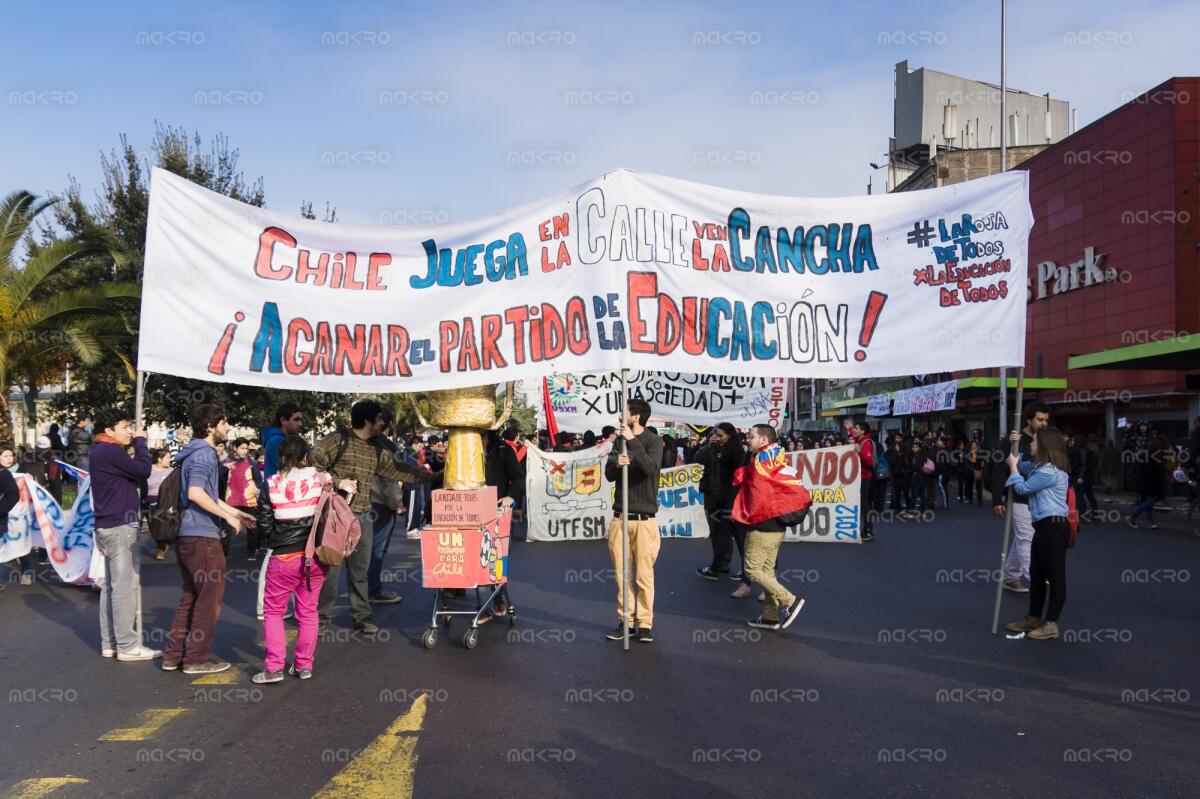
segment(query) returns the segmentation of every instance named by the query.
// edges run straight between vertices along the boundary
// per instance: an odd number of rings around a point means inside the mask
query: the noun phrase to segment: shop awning
[[[1173,338],[1068,357],[1068,368],[1073,369],[1154,370],[1177,370],[1200,371],[1200,334],[1185,334]]]

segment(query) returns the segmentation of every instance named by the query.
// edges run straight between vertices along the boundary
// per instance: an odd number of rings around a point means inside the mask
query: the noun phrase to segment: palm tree
[[[39,198],[28,192],[17,190],[0,201],[0,441],[13,441],[13,431],[6,397],[11,383],[21,380],[34,387],[57,376],[70,361],[91,365],[108,355],[119,359],[133,380],[134,368],[119,347],[134,335],[122,314],[122,302],[140,298],[140,288],[133,283],[109,282],[94,286],[82,286],[54,292],[49,285],[50,278],[61,272],[77,258],[105,251],[114,252],[104,241],[85,241],[78,238],[59,239],[35,248],[21,266],[14,261],[18,244],[27,236],[36,218],[54,204],[54,200]]]

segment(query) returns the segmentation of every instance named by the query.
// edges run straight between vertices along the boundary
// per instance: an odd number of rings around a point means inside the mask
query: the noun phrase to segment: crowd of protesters
[[[431,521],[431,492],[445,466],[447,439],[398,434],[391,411],[370,399],[352,407],[349,424],[309,443],[301,408],[285,402],[257,437],[233,437],[223,409],[208,404],[193,409],[190,434],[173,436],[174,448],[150,449],[127,412],[110,408],[78,419],[65,433],[55,424],[31,447],[0,446],[0,535],[18,496],[13,473],[27,473],[61,502],[68,477],[60,461],[90,472],[95,516],[95,546],[102,556],[99,598],[100,654],[123,662],[162,658],[162,669],[201,675],[230,668],[213,654],[232,541],[242,540],[241,556],[261,562],[256,613],[264,626],[266,656],[258,684],[312,676],[317,640],[333,623],[342,571],[349,598],[351,625],[364,636],[378,634],[371,606],[398,603],[402,597],[383,589],[382,568],[395,532],[416,540]],[[800,523],[804,511],[766,512],[762,485],[784,497],[799,482],[789,465],[789,452],[853,445],[861,462],[862,541],[874,541],[877,522],[910,520],[960,504],[983,505],[985,491],[997,517],[1011,513],[1013,538],[1002,581],[1007,590],[1031,594],[1028,615],[1008,629],[1036,640],[1055,639],[1066,594],[1068,486],[1084,519],[1101,509],[1094,490],[1136,489],[1137,499],[1124,521],[1154,529],[1154,507],[1173,491],[1187,495],[1189,520],[1197,506],[1200,418],[1186,448],[1175,448],[1147,422],[1132,426],[1119,447],[1107,440],[1094,447],[1086,436],[1064,435],[1051,425],[1051,407],[1037,401],[1025,406],[1022,427],[998,442],[986,442],[980,430],[953,436],[941,428],[881,435],[865,420],[816,435],[757,425],[743,431],[724,421],[701,433],[661,433],[649,423],[651,407],[631,399],[623,424],[581,434],[539,435],[538,446],[559,453],[614,442],[605,472],[615,483],[621,469],[629,468],[629,549],[622,553],[620,511],[609,527],[609,550],[616,575],[618,627],[606,637],[654,641],[654,566],[659,548],[657,492],[661,469],[698,463],[712,557],[695,572],[714,583],[729,575],[735,600],[757,595],[764,608],[749,625],[779,631],[790,625],[805,602],[776,579],[776,561],[786,528]],[[147,647],[136,633],[143,526],[156,511],[164,485],[179,485],[180,520],[174,546],[182,590],[163,652]],[[362,537],[342,568],[314,562],[305,554],[315,510],[326,491],[342,497],[358,521]],[[527,445],[512,422],[502,431],[489,434],[485,463],[488,484],[496,487],[502,508],[523,506]],[[24,584],[32,583],[37,550],[9,565]],[[299,630],[289,669],[283,629],[291,607]],[[624,607],[623,556],[632,573],[630,607]],[[165,560],[169,544],[156,545],[155,559]],[[497,606],[480,621],[505,611]]]

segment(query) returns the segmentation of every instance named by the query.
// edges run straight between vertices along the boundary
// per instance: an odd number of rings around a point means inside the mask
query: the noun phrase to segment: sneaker
[[[155,560],[161,561],[165,560],[166,550],[156,550],[155,555]]]
[[[313,675],[312,669],[304,668],[306,669],[296,669],[294,665],[288,668],[288,674],[297,677],[298,679],[305,680],[311,679]]]
[[[203,663],[193,664],[185,664],[182,669],[184,674],[193,675],[199,675],[216,673],[225,671],[231,668],[231,664],[227,662],[215,660],[211,660]]]
[[[702,568],[696,569],[696,572],[701,578],[712,581],[716,581],[720,579],[718,573],[713,571],[708,565]]]
[[[1047,621],[1042,624],[1031,631],[1027,632],[1026,637],[1033,640],[1049,640],[1058,639],[1060,634],[1057,623],[1053,621]]]
[[[1139,525],[1137,523],[1132,517],[1126,516],[1125,521],[1128,526],[1133,529],[1139,529]]]
[[[744,575],[743,571],[739,571],[729,575],[729,579],[736,582],[744,582]]]
[[[371,621],[367,621],[355,625],[355,629],[362,634],[369,636],[375,636],[379,631],[379,627]]]
[[[265,684],[276,683],[284,681],[285,677],[283,670],[269,672],[264,671],[254,675],[251,681],[256,684]]]
[[[785,629],[792,624],[805,603],[804,598],[796,597],[792,604],[784,611],[785,614],[781,623],[781,629]]]
[[[1018,593],[1029,593],[1029,588],[1018,579],[1005,581],[1003,589]]]
[[[1149,529],[1154,530],[1159,529],[1159,525],[1156,523],[1153,523],[1149,524],[1147,529]]]
[[[142,661],[152,660],[162,656],[161,650],[152,649],[144,646],[139,646],[127,652],[116,652],[116,659],[121,662]]]
[[[162,670],[167,671],[177,671],[180,667],[180,661],[166,661],[165,658],[161,666]]]
[[[113,647],[106,647],[102,646],[101,650],[101,654],[103,658],[113,658],[117,655],[117,650]]]
[[[873,542],[875,539],[873,532],[865,532],[864,530],[861,541],[866,542]]]
[[[33,584],[33,575],[29,574],[22,574],[20,577],[20,585],[25,586],[29,586]]]
[[[643,643],[652,643],[654,640],[651,628],[647,628],[639,627],[637,631],[636,640]]]
[[[421,530],[409,530],[406,534],[406,539],[411,540],[420,540],[421,536]]]
[[[395,593],[391,592],[382,592],[369,596],[369,602],[373,604],[396,604],[402,602],[402,597]]]
[[[620,622],[614,629],[605,636],[607,640],[616,641],[624,639],[626,626]]]
[[[760,591],[757,597],[757,601],[760,602],[765,602],[766,597],[765,596],[765,591]]]
[[[1026,615],[1023,620],[1010,623],[1006,625],[1006,629],[1010,632],[1014,633],[1029,632],[1041,626],[1043,622],[1039,617]]]
[[[732,592],[730,596],[738,599],[748,597],[751,593],[751,587],[743,582],[739,587]]]
[[[778,621],[768,620],[761,616],[749,621],[746,623],[753,628],[776,630],[780,629],[780,624]]]

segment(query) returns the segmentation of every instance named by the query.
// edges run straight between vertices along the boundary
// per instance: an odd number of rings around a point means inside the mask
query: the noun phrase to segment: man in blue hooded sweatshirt
[[[264,459],[263,480],[277,474],[280,444],[287,435],[301,435],[303,427],[303,415],[301,409],[293,403],[288,402],[280,405],[275,414],[275,426],[262,427],[261,438],[264,448]],[[264,572],[266,567],[264,562]]]

